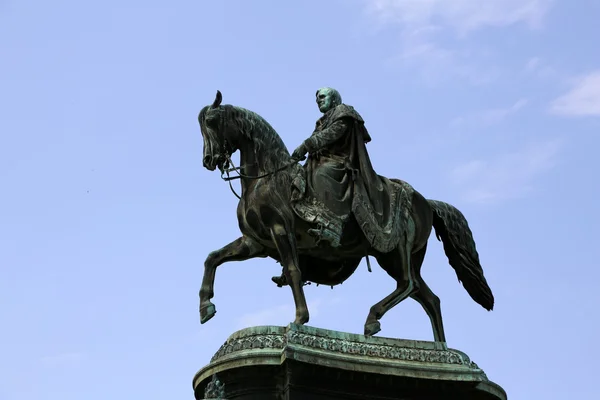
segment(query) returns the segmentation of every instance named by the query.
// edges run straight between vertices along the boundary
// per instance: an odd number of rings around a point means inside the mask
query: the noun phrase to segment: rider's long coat
[[[374,172],[366,147],[371,138],[360,115],[350,106],[342,104],[324,114],[317,122],[315,131],[305,142],[309,152],[309,156],[305,166],[307,174],[307,185],[308,192],[322,202],[332,211],[339,215],[353,213],[370,241],[377,247],[377,241],[386,240],[385,226],[389,226],[390,214],[389,182]]]

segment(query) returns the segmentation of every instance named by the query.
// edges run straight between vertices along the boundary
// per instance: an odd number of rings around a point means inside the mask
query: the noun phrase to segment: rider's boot
[[[280,287],[288,285],[287,280],[284,273],[283,273],[279,276],[274,276],[270,279],[279,287]]]

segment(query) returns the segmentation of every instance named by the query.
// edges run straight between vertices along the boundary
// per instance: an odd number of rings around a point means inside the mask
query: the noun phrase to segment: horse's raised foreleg
[[[382,255],[377,258],[379,264],[389,275],[397,281],[397,287],[392,293],[373,306],[371,308],[364,327],[364,335],[371,336],[379,332],[381,328],[379,321],[385,313],[415,292],[416,286],[411,269],[410,256],[406,254],[405,250],[399,248],[389,253]]]
[[[281,261],[286,279],[292,290],[296,311],[296,317],[294,323],[302,325],[309,321],[309,314],[303,289],[302,279],[300,271],[296,246],[296,241],[293,232],[287,232],[284,226],[280,224],[275,224],[271,229],[271,236],[280,256]]]
[[[233,261],[243,261],[257,257],[266,257],[265,249],[259,244],[246,236],[242,236],[220,249],[210,253],[204,264],[204,273],[201,287],[199,295],[200,299],[200,315],[202,324],[211,319],[216,314],[216,309],[210,300],[214,295],[214,284],[216,268],[226,262]]]

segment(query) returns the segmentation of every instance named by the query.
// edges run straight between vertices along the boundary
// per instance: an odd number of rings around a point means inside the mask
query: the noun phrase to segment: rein
[[[229,183],[229,186],[232,192],[237,198],[241,200],[241,196],[237,194],[237,193],[233,187],[231,181],[238,179],[245,179],[256,180],[264,178],[275,174],[296,164],[298,161],[294,160],[273,171],[259,175],[255,176],[250,176],[246,175],[241,172],[241,167],[236,167],[231,158],[231,156],[228,156],[226,161],[227,165],[231,165],[233,167],[229,168],[224,167],[221,171],[221,179]],[[230,176],[230,172],[236,172],[238,176]]]

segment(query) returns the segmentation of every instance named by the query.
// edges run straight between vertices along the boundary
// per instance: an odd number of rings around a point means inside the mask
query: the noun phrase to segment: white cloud
[[[523,69],[523,71],[525,74],[534,76],[540,78],[546,79],[551,78],[556,79],[559,75],[557,71],[543,60],[538,57],[531,57],[526,63]]]
[[[569,116],[600,116],[600,70],[596,70],[577,80],[571,90],[554,101],[551,106],[551,110],[554,114]]]
[[[528,100],[525,98],[521,98],[509,107],[490,109],[474,115],[463,117],[459,117],[450,122],[452,126],[463,126],[467,125],[478,126],[487,126],[495,124],[518,112],[528,104]]]
[[[525,66],[525,71],[528,72],[534,72],[539,68],[541,61],[538,57],[531,57],[527,62]]]
[[[384,24],[399,24],[402,30],[401,37],[401,48],[399,59],[408,64],[417,64],[421,72],[428,81],[436,80],[454,75],[476,84],[489,82],[497,77],[499,68],[486,63],[486,51],[466,49],[464,43],[458,43],[451,48],[441,44],[449,35],[464,36],[481,29],[493,27],[504,27],[522,23],[531,29],[539,27],[553,0],[499,0],[487,1],[465,0],[365,0],[368,11]]]
[[[409,27],[415,28],[437,24],[449,27],[463,34],[486,27],[499,27],[522,23],[532,28],[536,28],[540,26],[542,20],[553,1],[549,0],[499,0],[487,1],[465,0],[367,0],[369,9],[386,22],[399,22]]]
[[[481,65],[486,56],[483,52],[442,46],[437,41],[437,36],[441,29],[433,26],[424,26],[411,30],[405,30],[400,36],[400,50],[397,56],[392,58],[392,62],[415,68],[427,83],[434,83],[445,80],[452,76],[464,79],[475,85],[484,84],[495,80],[499,74],[499,67],[484,66]]]
[[[543,143],[537,143],[523,150],[502,155],[492,160],[473,160],[457,167],[450,173],[455,184],[464,190],[464,198],[468,201],[478,203],[487,203],[494,202],[522,197],[528,194],[533,190],[535,179],[555,166],[557,156],[561,148],[562,142],[558,140],[554,140]]]

